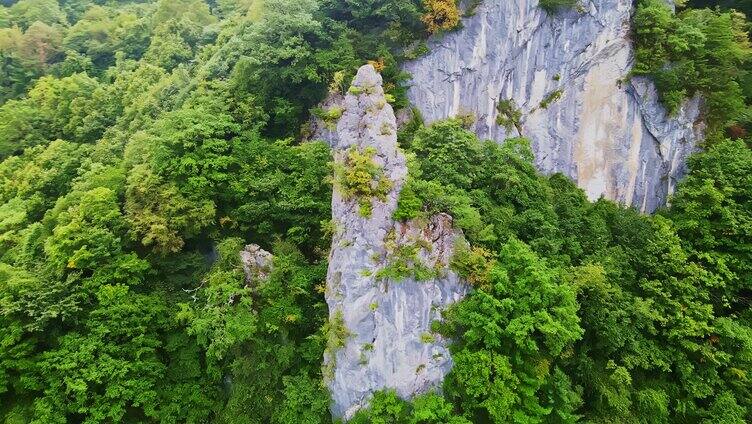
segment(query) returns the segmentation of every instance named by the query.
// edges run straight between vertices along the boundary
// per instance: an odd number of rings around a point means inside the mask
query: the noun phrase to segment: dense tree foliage
[[[749,71],[752,67],[752,46],[747,29],[749,25],[743,14],[733,11],[716,11],[708,9],[686,9],[677,14],[662,0],[639,0],[634,20],[637,38],[635,74],[649,76],[655,81],[664,103],[670,112],[675,112],[687,97],[702,94],[705,105],[705,115],[711,138],[729,126],[735,126],[739,132],[751,125],[750,103],[752,98]]]
[[[426,52],[425,37],[458,26],[459,2],[408,0],[21,0],[0,2],[0,328],[0,421],[7,423],[331,423],[321,369],[328,312],[323,297],[329,239],[332,182],[338,181],[326,144],[309,140],[309,112],[327,93],[344,91],[358,66],[370,60],[382,73],[396,108],[408,107],[400,62]],[[417,118],[400,130],[400,144],[409,157],[410,178],[402,191],[395,219],[405,220],[448,211],[470,244],[452,259],[452,266],[474,286],[468,298],[447,311],[435,331],[452,337],[455,366],[441,391],[406,401],[386,390],[351,420],[358,423],[609,422],[742,423],[752,421],[752,154],[749,149],[751,83],[748,23],[737,12],[747,3],[714,1],[720,10],[683,9],[676,15],[660,1],[641,0],[635,19],[637,74],[653,77],[670,109],[697,92],[705,97],[710,134],[705,151],[692,157],[689,174],[667,208],[649,217],[604,200],[592,202],[563,175],[539,176],[527,140],[517,137],[501,145],[479,140],[456,119],[425,126]],[[246,243],[257,243],[275,255],[268,279],[246,279],[237,254]],[[356,156],[372,181],[367,151]]]
[[[705,8],[703,7],[712,8],[719,7],[725,9],[733,9],[743,13],[747,16],[752,16],[752,4],[744,0],[689,0],[684,3],[695,8]]]

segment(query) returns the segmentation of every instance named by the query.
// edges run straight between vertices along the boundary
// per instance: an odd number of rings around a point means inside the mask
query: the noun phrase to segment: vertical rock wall
[[[449,215],[434,216],[428,223],[395,223],[392,218],[401,188],[407,176],[405,157],[397,147],[395,116],[383,93],[381,76],[369,64],[360,69],[344,102],[345,110],[337,125],[337,136],[333,143],[336,166],[346,167],[349,151],[372,149],[372,160],[390,182],[390,189],[383,198],[365,199],[371,202],[371,216],[363,216],[360,199],[347,196],[336,182],[332,202],[334,232],[328,268],[326,297],[330,313],[330,342],[324,360],[324,376],[332,395],[332,412],[335,417],[350,418],[357,410],[366,405],[373,391],[393,387],[404,399],[438,386],[451,367],[451,359],[444,340],[430,332],[431,322],[440,318],[441,309],[465,296],[466,287],[448,267],[454,243],[463,237],[453,229]],[[397,246],[419,246],[417,256],[422,266],[433,271],[431,277],[424,282],[408,277],[397,281],[379,277],[381,271],[394,260]]]
[[[582,0],[579,10],[563,11],[555,16],[549,15],[538,6],[538,0],[484,0],[473,16],[463,20],[463,28],[435,39],[429,44],[430,54],[404,66],[413,77],[408,96],[427,122],[472,112],[478,118],[473,129],[479,136],[500,141],[518,135],[515,129],[508,131],[496,123],[498,101],[512,99],[522,113],[522,133],[532,141],[538,169],[546,173],[561,172],[573,178],[592,200],[602,196],[650,212],[664,203],[685,171],[686,158],[702,135],[699,99],[691,99],[674,118],[666,116],[652,84],[641,78],[626,79],[633,64],[632,47],[629,37],[633,0]]]

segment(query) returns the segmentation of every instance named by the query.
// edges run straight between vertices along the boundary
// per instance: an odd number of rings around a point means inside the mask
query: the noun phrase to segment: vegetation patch
[[[455,244],[454,251],[450,264],[451,269],[453,270],[468,283],[475,287],[487,289],[490,287],[491,278],[490,274],[495,264],[495,260],[492,253],[483,247],[471,246],[467,242],[458,240]]]
[[[334,369],[336,368],[336,353],[341,349],[345,347],[347,341],[352,335],[345,323],[342,310],[338,309],[329,320],[323,325],[322,331],[326,340],[326,345],[324,354],[327,359],[322,368],[322,372],[325,378],[329,379],[333,378]]]
[[[364,92],[363,88],[354,85],[349,87],[348,92],[350,94],[357,96],[363,93]]]
[[[385,247],[387,250],[386,263],[375,275],[377,279],[386,279],[397,282],[401,281],[407,278],[413,278],[417,281],[426,281],[436,277],[437,272],[423,263],[419,256],[421,250],[429,250],[433,247],[429,243],[421,239],[409,243],[397,244],[395,231],[393,230],[387,234],[385,241]]]
[[[558,11],[568,8],[573,8],[578,4],[578,0],[539,0],[539,6],[545,10],[549,13],[555,13]]]
[[[497,125],[504,127],[507,131],[511,131],[512,129],[516,129],[519,135],[522,135],[521,118],[522,120],[522,112],[516,105],[513,99],[500,100],[497,106],[497,111],[498,113],[496,121]]]
[[[476,13],[477,8],[483,3],[483,0],[469,0],[463,13],[463,17],[470,17],[475,15]]]
[[[456,0],[423,0],[423,5],[426,12],[421,19],[426,26],[428,33],[435,33],[441,31],[448,31],[457,27],[460,22],[460,11]]]
[[[336,128],[337,123],[345,111],[342,107],[338,106],[334,106],[328,109],[318,108],[314,108],[312,111],[313,115],[321,119],[324,123],[327,129],[333,132]]]
[[[421,343],[428,344],[434,343],[436,342],[436,338],[432,333],[428,332],[425,332],[420,335],[420,339]]]
[[[347,340],[352,335],[346,326],[344,320],[342,310],[337,310],[324,327],[324,331],[327,341],[326,348],[328,352],[335,352],[344,347]]]
[[[373,147],[369,147],[362,151],[353,147],[348,150],[343,164],[335,165],[335,182],[345,199],[357,199],[361,216],[370,218],[372,211],[372,199],[384,200],[394,184],[383,174],[383,169],[373,161],[376,151]]]
[[[404,52],[405,59],[410,60],[414,60],[423,56],[429,53],[430,51],[425,41],[421,40]]]
[[[463,128],[469,129],[476,123],[477,119],[476,114],[472,111],[466,111],[460,110],[460,112],[456,115],[456,119],[460,121]]]
[[[559,100],[563,95],[563,90],[559,89],[556,90],[550,93],[541,101],[539,105],[541,109],[546,109],[553,103]]]

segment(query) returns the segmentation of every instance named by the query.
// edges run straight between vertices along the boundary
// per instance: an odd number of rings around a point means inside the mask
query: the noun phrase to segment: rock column
[[[397,145],[395,115],[384,94],[381,77],[370,64],[360,68],[344,101],[344,111],[338,123],[334,152],[336,175],[332,206],[333,237],[328,269],[326,299],[329,307],[328,344],[323,364],[324,376],[332,395],[332,414],[348,420],[358,409],[366,406],[374,391],[392,388],[404,399],[437,388],[452,365],[446,341],[431,332],[431,323],[440,318],[442,309],[463,297],[467,289],[448,265],[454,246],[463,236],[451,226],[452,219],[447,215],[439,215],[422,222],[397,223],[391,218],[397,206],[399,193],[407,178],[406,158]],[[369,161],[374,177],[368,184],[375,195],[367,197],[352,188],[341,179],[360,175],[347,168],[354,166],[353,156]],[[426,272],[419,276],[413,275],[390,276],[387,271],[404,251],[405,246],[413,255],[408,262]]]

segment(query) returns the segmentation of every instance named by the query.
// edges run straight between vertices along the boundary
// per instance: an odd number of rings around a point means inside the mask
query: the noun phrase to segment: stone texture
[[[246,283],[251,284],[255,282],[263,281],[267,279],[271,273],[273,264],[273,256],[270,252],[266,251],[256,244],[245,245],[243,250],[239,253],[242,267],[244,271]]]
[[[467,288],[447,266],[454,244],[462,235],[451,227],[451,217],[444,215],[433,216],[428,223],[395,223],[392,219],[399,193],[407,176],[405,157],[397,147],[395,117],[391,106],[384,99],[381,76],[369,64],[360,69],[353,83],[361,94],[347,94],[344,102],[345,112],[338,122],[337,136],[333,141],[335,164],[344,165],[348,148],[375,149],[374,160],[392,182],[392,188],[383,200],[371,199],[373,207],[371,217],[363,217],[359,212],[358,199],[344,197],[335,185],[332,202],[332,216],[335,228],[329,260],[326,297],[331,319],[341,315],[349,333],[344,348],[326,352],[324,360],[325,378],[332,394],[332,414],[347,419],[366,404],[373,392],[385,388],[394,388],[404,399],[439,386],[452,364],[445,342],[439,335],[429,341],[424,335],[430,334],[431,322],[440,318],[441,309],[465,296]],[[416,281],[413,277],[394,282],[376,276],[389,261],[392,247],[406,243],[416,243],[422,246],[419,257],[426,267],[440,269],[436,277],[426,281]]]
[[[650,212],[666,202],[677,181],[685,172],[686,158],[702,135],[699,98],[692,99],[673,117],[667,117],[650,82],[640,78],[626,79],[634,61],[629,32],[634,0],[583,0],[580,10],[563,11],[552,17],[538,6],[538,0],[484,0],[473,16],[463,20],[463,28],[430,41],[430,54],[404,66],[414,76],[407,96],[429,122],[469,112],[475,113],[477,121],[473,129],[481,137],[501,141],[517,134],[516,130],[509,132],[496,124],[498,100],[513,99],[523,113],[522,131],[532,142],[537,168],[546,173],[561,172],[573,178],[592,200],[602,196]],[[562,97],[545,108],[541,108],[541,101],[561,89]]]
[[[329,142],[337,139],[336,122],[334,126],[325,122],[318,116],[312,115],[309,121],[309,131],[303,135],[305,140],[321,140]],[[317,106],[323,110],[328,110],[334,107],[341,107],[344,103],[344,95],[338,92],[330,92],[323,102],[322,102]]]

